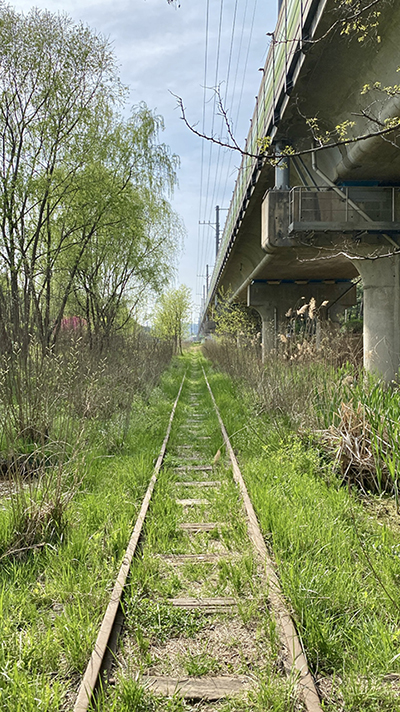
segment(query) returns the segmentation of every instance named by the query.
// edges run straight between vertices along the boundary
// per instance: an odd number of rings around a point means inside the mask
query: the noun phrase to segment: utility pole
[[[215,226],[216,232],[216,259],[218,254],[219,249],[220,233],[220,221],[219,219],[220,207],[218,204],[216,207],[216,222]]]
[[[207,263],[206,268],[206,294],[208,294],[209,286],[209,266]]]
[[[217,258],[220,244],[220,211],[229,209],[227,208],[221,208],[218,204],[215,209],[216,211],[216,222],[212,223],[207,221],[199,221],[199,225],[209,225],[215,229],[215,254]]]

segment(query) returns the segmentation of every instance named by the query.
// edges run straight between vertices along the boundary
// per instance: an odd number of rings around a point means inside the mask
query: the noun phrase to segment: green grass
[[[102,712],[137,710],[149,712],[153,710],[193,710],[194,706],[177,698],[159,699],[140,686],[140,675],[148,673],[199,676],[221,674],[250,674],[257,682],[256,689],[246,701],[239,698],[200,705],[204,712],[241,712],[246,709],[255,712],[292,712],[298,710],[294,683],[279,673],[277,664],[280,648],[264,592],[260,587],[262,581],[248,536],[242,504],[224,455],[208,477],[222,482],[220,489],[179,486],[180,473],[173,468],[182,464],[191,453],[190,448],[182,449],[182,445],[192,444],[196,459],[190,463],[211,464],[216,453],[223,445],[220,429],[200,368],[201,356],[188,354],[181,360],[188,365],[188,373],[172,429],[165,469],[161,471],[145,525],[142,556],[133,562],[125,597],[126,627],[115,671],[116,686],[105,690],[100,706]],[[183,596],[208,597],[233,596],[237,602],[237,612],[206,615],[200,612],[175,609],[168,599]],[[191,562],[178,565],[162,558],[163,554],[206,554],[222,549],[228,553],[217,562]],[[212,531],[190,536],[178,529],[180,522],[211,521],[222,522],[221,526]],[[253,640],[254,635],[263,659],[262,667],[258,657],[254,663],[246,658],[247,652],[238,654],[244,641]],[[212,646],[212,630],[220,625],[218,636],[227,635],[225,659],[219,646],[217,655]],[[208,498],[208,503],[186,508],[176,504],[176,499],[195,498]],[[192,418],[191,407],[194,393],[199,402],[200,418]],[[185,477],[189,480],[208,478],[202,472],[187,471]],[[242,632],[236,636],[237,626],[242,626]],[[154,667],[164,672],[153,673]]]
[[[306,649],[311,668],[317,676],[335,680],[333,698],[325,700],[324,709],[371,712],[382,710],[400,710],[400,697],[385,676],[400,674],[400,547],[397,536],[386,525],[378,523],[366,508],[356,491],[343,488],[317,449],[294,434],[283,418],[277,428],[274,419],[256,412],[254,398],[233,384],[229,377],[208,367],[210,382],[234,446],[238,452],[241,467],[265,537],[276,559],[284,591],[293,609],[295,618]],[[376,393],[374,398],[390,401],[389,397]],[[395,404],[391,401],[393,419],[396,412]]]
[[[87,468],[80,489],[67,509],[67,525],[61,538],[38,549],[3,558],[0,562],[0,708],[6,712],[54,712],[71,708],[67,692],[77,685],[90,656],[120,563],[128,542],[136,516],[153,469],[153,460],[159,453],[179,379],[182,375],[183,364],[175,362],[150,397],[150,403],[138,398],[127,436],[118,449],[103,434],[95,433],[87,443]],[[10,507],[4,500],[1,514],[2,536],[6,539]]]
[[[90,433],[91,457],[82,486],[67,510],[67,525],[61,537],[38,549],[0,560],[0,708],[6,712],[65,712],[73,707],[68,693],[77,686],[92,649],[133,524],[163,439],[170,412],[184,370],[190,366],[171,434],[171,442],[146,523],[143,553],[134,563],[125,598],[126,628],[138,657],[118,679],[117,686],[105,690],[100,703],[101,712],[183,712],[191,707],[180,699],[161,700],[144,690],[135,676],[152,663],[152,646],[163,646],[173,637],[193,638],[203,633],[210,621],[204,615],[171,607],[168,598],[201,590],[209,595],[235,595],[243,625],[258,625],[260,642],[268,653],[264,668],[257,671],[259,686],[246,702],[231,699],[207,707],[207,712],[296,712],[294,682],[277,674],[279,654],[275,625],[269,612],[247,536],[238,493],[227,477],[221,434],[198,366],[204,364],[258,515],[264,536],[273,554],[314,674],[326,682],[324,708],[329,712],[400,712],[396,675],[400,675],[400,546],[397,534],[385,524],[379,523],[356,491],[343,488],[327,460],[312,442],[293,433],[293,418],[263,411],[254,395],[217,370],[199,356],[186,355],[174,362],[146,403],[138,398],[126,437],[121,440],[119,425],[104,445],[104,434]],[[201,439],[196,441],[197,461],[211,461],[219,448],[223,456],[211,478],[224,480],[219,492],[177,487],[173,466],[185,460],[179,449],[187,443],[193,429]],[[337,390],[373,409],[377,429],[381,412],[386,414],[394,442],[397,437],[398,393],[381,392],[374,384],[357,384]],[[215,565],[205,563],[172,568],[158,556],[164,553],[206,553],[222,546],[233,555]],[[180,661],[187,674],[218,674],[218,661],[201,648]],[[236,528],[224,527],[188,540],[177,527],[180,522],[208,518],[215,521],[235,521]],[[175,497],[210,497],[210,504],[185,511],[175,504]],[[188,428],[191,392],[199,395],[202,416]],[[7,541],[9,508],[3,500],[0,512],[0,540]],[[325,404],[333,390],[320,388],[318,406],[328,423],[336,406],[326,415]],[[187,479],[204,478],[192,471]]]

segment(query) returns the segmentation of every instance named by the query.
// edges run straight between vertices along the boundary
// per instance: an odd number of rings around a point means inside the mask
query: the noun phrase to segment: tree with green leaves
[[[190,317],[191,307],[191,295],[190,290],[186,285],[182,285],[175,289],[171,289],[162,294],[158,301],[154,310],[153,319],[153,333],[159,338],[173,341],[174,353],[182,353],[182,342],[184,337],[188,335],[188,325]]]
[[[125,91],[117,75],[114,55],[107,40],[81,24],[74,24],[69,17],[35,9],[24,16],[6,5],[0,5],[0,217],[0,329],[3,350],[10,351],[16,348],[26,355],[32,337],[39,339],[44,351],[56,343],[64,316],[78,308],[94,328],[109,334],[119,321],[119,309],[123,303],[125,312],[144,290],[145,284],[159,290],[170,275],[170,264],[181,234],[181,228],[167,201],[176,180],[177,158],[158,139],[163,121],[144,105],[135,108],[127,121],[122,120],[117,110],[124,103]]]
[[[2,158],[0,169],[0,198],[1,216],[0,233],[3,280],[0,298],[1,309],[0,313],[9,341],[26,349],[32,328],[49,329],[51,293],[51,277],[56,259],[73,243],[78,254],[88,238],[87,230],[82,244],[82,226],[60,224],[62,205],[76,196],[82,171],[92,150],[95,136],[93,125],[100,122],[102,113],[123,91],[115,72],[114,59],[105,40],[95,35],[81,25],[74,25],[69,18],[34,9],[26,16],[17,14],[11,7],[1,5],[0,11],[0,143]],[[50,225],[59,222],[59,231],[54,231]]]
[[[213,309],[213,320],[215,324],[215,332],[217,336],[233,338],[238,342],[242,339],[246,340],[255,336],[259,328],[259,318],[254,310],[249,309],[244,304],[232,302],[230,293],[220,293],[217,306]]]
[[[176,157],[171,155],[167,146],[158,142],[158,133],[163,126],[161,118],[150,111],[146,105],[137,106],[127,123],[119,121],[113,134],[108,137],[108,153],[114,151],[123,189],[117,191],[113,189],[113,174],[108,165],[100,164],[103,176],[96,183],[95,190],[102,196],[111,180],[110,194],[113,198],[108,205],[106,224],[98,226],[89,246],[80,262],[74,282],[74,298],[71,303],[73,310],[85,318],[88,328],[90,340],[109,339],[113,333],[123,328],[143,298],[162,290],[172,275],[172,262],[183,233],[182,225],[165,197],[166,193],[172,189],[175,178]]]

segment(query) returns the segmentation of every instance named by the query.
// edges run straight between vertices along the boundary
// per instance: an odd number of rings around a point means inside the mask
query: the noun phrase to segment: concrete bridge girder
[[[332,218],[332,205],[339,205],[339,209],[344,211],[341,194],[332,193],[333,202],[327,193],[315,193],[317,203],[312,207],[307,206],[307,220],[303,222],[300,213],[298,222],[290,222],[288,203],[288,191],[270,191],[265,198],[262,209],[262,244],[270,249],[275,249],[273,260],[274,269],[269,268],[278,278],[280,260],[285,270],[283,277],[288,277],[291,263],[295,263],[297,257],[299,278],[296,285],[281,283],[279,289],[273,290],[272,282],[262,287],[253,284],[249,290],[248,305],[259,310],[263,320],[264,354],[272,347],[281,312],[295,306],[294,302],[304,295],[309,300],[313,295],[316,300],[335,302],[337,312],[331,311],[330,318],[336,319],[339,310],[351,304],[350,293],[346,295],[345,281],[337,282],[337,278],[352,278],[358,273],[362,278],[364,289],[364,365],[367,370],[379,374],[382,379],[389,382],[396,378],[400,367],[400,254],[396,254],[399,242],[399,224],[395,221],[398,199],[395,189],[374,189],[356,188],[362,198],[355,210],[347,205],[348,223],[335,222]],[[332,275],[336,276],[336,283],[329,285],[330,280],[322,280],[321,286],[310,284],[299,287],[300,277],[321,275],[324,266],[323,255]],[[392,196],[389,211],[393,220],[385,223],[373,221],[361,206],[368,206],[379,217],[383,200],[385,215],[387,195]],[[308,240],[310,246],[300,246]],[[343,233],[343,229],[349,230],[347,235]],[[343,299],[339,296],[343,289]]]
[[[233,294],[240,290],[241,286],[248,274],[251,274],[264,257],[265,253],[260,246],[259,234],[257,238],[252,240],[248,238],[245,244],[237,248],[231,258],[229,268],[229,272],[226,279],[223,273],[220,282],[220,286],[229,294]],[[241,298],[243,302],[246,298],[245,291],[242,290]]]
[[[276,141],[282,137],[297,149],[310,149],[310,133],[305,118],[316,118],[321,131],[335,131],[335,127],[345,122],[354,121],[356,126],[349,128],[348,136],[366,134],[384,124],[386,120],[398,116],[400,107],[399,96],[389,96],[382,88],[398,85],[398,34],[400,23],[400,3],[395,2],[380,9],[379,32],[382,41],[378,43],[370,40],[360,43],[356,37],[348,37],[340,34],[340,29],[335,33],[329,33],[325,40],[314,44],[307,50],[305,63],[297,80],[295,89],[279,124]],[[374,180],[397,181],[400,174],[400,149],[380,136],[361,142],[319,152],[319,160],[322,168],[332,181],[345,180]],[[323,36],[333,22],[334,0],[329,0],[320,22],[319,33]],[[310,168],[310,156],[305,156],[304,160]],[[364,86],[374,87],[377,81],[376,88],[366,92]]]

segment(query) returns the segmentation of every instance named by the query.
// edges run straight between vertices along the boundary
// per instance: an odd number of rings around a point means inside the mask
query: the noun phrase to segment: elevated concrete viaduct
[[[354,302],[355,292],[352,281],[360,275],[364,286],[364,365],[387,381],[394,379],[400,367],[400,174],[400,134],[395,127],[391,133],[329,148],[324,148],[324,135],[334,136],[336,127],[348,121],[347,137],[372,134],[400,116],[400,90],[396,89],[399,64],[400,3],[383,0],[379,3],[379,40],[344,34],[335,0],[281,0],[278,21],[268,56],[247,142],[242,160],[203,313],[203,325],[207,320],[222,288],[232,294],[232,298],[258,310],[263,322],[263,347],[266,352],[273,344],[275,331],[287,310],[303,297],[328,302],[325,313],[335,320],[340,310]],[[268,136],[278,157],[284,147],[290,146],[295,154],[274,166],[258,154],[259,140]],[[394,87],[385,92],[381,87]]]

